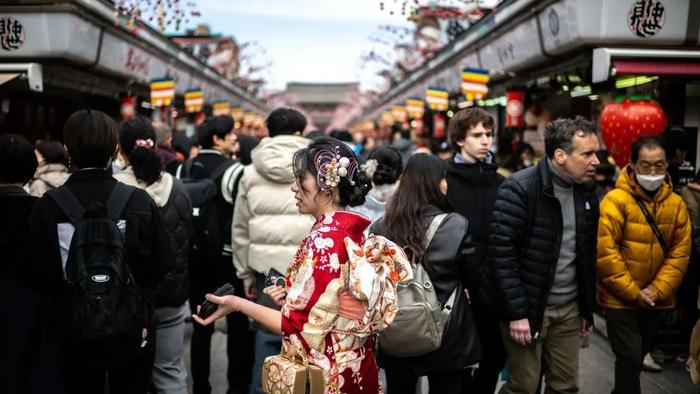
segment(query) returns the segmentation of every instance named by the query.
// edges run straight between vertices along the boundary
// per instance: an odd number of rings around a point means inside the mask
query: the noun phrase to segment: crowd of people
[[[400,132],[394,142],[357,144],[347,131],[305,133],[308,121],[295,109],[277,108],[265,119],[269,135],[261,140],[235,133],[231,116],[211,116],[198,126],[189,158],[174,150],[172,129],[140,117],[118,123],[100,110],[82,110],[71,115],[63,127],[63,141],[40,141],[33,145],[20,135],[0,134],[0,193],[2,262],[0,274],[0,298],[7,321],[0,326],[0,393],[188,393],[188,374],[195,394],[211,393],[211,338],[217,328],[226,331],[228,393],[294,392],[294,381],[279,376],[292,362],[324,377],[319,387],[308,371],[310,393],[413,393],[420,377],[427,377],[430,393],[494,393],[501,382],[499,393],[579,392],[579,353],[600,314],[606,321],[607,337],[615,356],[614,393],[641,393],[640,372],[655,361],[649,359],[663,312],[682,308],[684,334],[690,343],[688,367],[695,381],[700,375],[697,360],[699,350],[697,254],[700,249],[700,178],[675,188],[669,172],[677,153],[661,136],[642,136],[633,144],[630,164],[618,170],[602,158],[597,124],[581,118],[552,120],[545,128],[545,156],[537,160],[532,146],[520,143],[514,150],[514,163],[505,173],[492,154],[496,125],[488,111],[474,107],[457,112],[449,121],[447,141],[434,153],[416,146]],[[191,323],[190,370],[183,359],[186,331]],[[211,294],[226,283],[234,287],[228,294]],[[203,312],[206,304],[216,307],[211,316]]]

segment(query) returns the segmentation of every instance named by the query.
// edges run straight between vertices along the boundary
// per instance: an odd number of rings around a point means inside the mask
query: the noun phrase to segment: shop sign
[[[638,37],[645,38],[653,36],[663,28],[665,20],[665,9],[659,0],[637,0],[631,7],[628,14],[628,25],[631,31]]]
[[[16,19],[9,17],[0,18],[0,47],[6,51],[13,51],[18,49],[23,45],[25,38],[25,33],[23,25]]]

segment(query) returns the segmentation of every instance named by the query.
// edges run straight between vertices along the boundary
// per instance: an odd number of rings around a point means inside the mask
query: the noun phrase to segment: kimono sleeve
[[[310,347],[322,352],[324,348],[326,335],[330,332],[338,316],[339,296],[347,287],[347,253],[344,246],[344,234],[318,233],[310,237],[303,247],[301,261],[296,272],[290,275],[291,285],[287,298],[287,302],[282,310],[282,331],[286,337],[295,334],[300,335]]]

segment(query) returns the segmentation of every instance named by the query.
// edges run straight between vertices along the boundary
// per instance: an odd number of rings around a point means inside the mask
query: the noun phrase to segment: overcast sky
[[[208,23],[212,31],[234,36],[239,43],[256,41],[267,50],[267,56],[273,64],[271,69],[273,88],[283,89],[287,82],[349,82],[358,80],[357,74],[360,56],[371,46],[367,39],[381,24],[408,25],[404,17],[380,10],[378,0],[197,0],[196,5],[202,16],[191,21],[190,27],[200,23]]]

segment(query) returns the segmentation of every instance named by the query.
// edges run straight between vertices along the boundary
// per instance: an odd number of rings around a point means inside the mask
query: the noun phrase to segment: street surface
[[[614,357],[605,337],[604,322],[600,322],[594,331],[589,347],[581,350],[580,359],[580,382],[581,394],[597,394],[610,393],[613,387]],[[644,394],[683,394],[700,393],[700,387],[694,387],[683,363],[675,361],[663,365],[665,371],[658,373],[642,372],[642,390]],[[213,389],[212,394],[225,394],[227,386],[226,375],[226,355],[225,351],[226,337],[217,331],[212,338],[212,353],[211,380]],[[191,331],[191,325],[187,330],[186,335],[185,358],[189,369],[189,342]],[[602,321],[602,317],[596,320]]]

